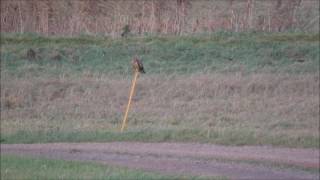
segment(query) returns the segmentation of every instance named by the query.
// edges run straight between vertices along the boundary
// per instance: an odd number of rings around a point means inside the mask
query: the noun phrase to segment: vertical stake
[[[127,119],[128,114],[132,98],[132,97],[134,93],[136,83],[139,72],[138,70],[135,70],[134,78],[132,82],[130,93],[128,102],[126,110],[122,124],[121,128],[121,132],[123,132],[124,128],[126,127]]]

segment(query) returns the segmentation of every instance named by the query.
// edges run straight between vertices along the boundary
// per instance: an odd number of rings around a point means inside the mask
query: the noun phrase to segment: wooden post
[[[139,71],[137,70],[135,70],[134,78],[132,82],[130,93],[128,102],[126,110],[122,124],[121,128],[121,132],[123,132],[124,128],[126,127],[127,119],[128,114],[132,98],[132,97],[134,93],[136,83],[138,75],[139,75]]]

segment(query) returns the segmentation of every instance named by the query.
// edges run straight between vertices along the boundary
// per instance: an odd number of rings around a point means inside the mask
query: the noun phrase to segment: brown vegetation
[[[5,0],[1,0],[1,32],[34,32],[46,35],[75,35],[83,33],[97,35],[124,36],[128,33],[139,34],[149,33],[172,34],[179,34],[205,32],[210,32],[219,30],[244,31],[250,30],[263,31],[284,31],[288,30],[311,31],[319,31],[319,1],[315,0],[270,0],[266,1],[252,0],[221,0],[217,1],[193,0],[140,0],[136,1],[128,0],[79,0],[75,1],[61,0],[57,1],[43,0],[21,0],[17,1]]]
[[[260,132],[280,134],[290,134],[295,137],[307,135],[318,136],[319,118],[319,86],[319,75],[310,75],[259,74],[243,75],[239,73],[235,75],[211,74],[196,74],[181,76],[162,76],[156,75],[142,76],[138,81],[136,93],[133,100],[133,105],[129,115],[129,128],[136,127],[143,128],[152,126],[156,128],[169,127],[190,127],[203,129],[214,128],[243,128]],[[1,111],[2,109],[1,132],[6,133],[12,133],[20,129],[44,130],[48,128],[84,130],[105,130],[119,126],[125,109],[131,79],[104,76],[84,75],[78,78],[59,77],[59,79],[37,78],[28,77],[19,79],[13,78],[2,81]]]

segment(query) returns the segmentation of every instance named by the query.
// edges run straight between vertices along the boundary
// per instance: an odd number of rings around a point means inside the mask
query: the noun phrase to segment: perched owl
[[[141,61],[142,60],[140,60],[136,57],[134,57],[132,61],[133,69],[138,72],[145,73],[143,65]]]

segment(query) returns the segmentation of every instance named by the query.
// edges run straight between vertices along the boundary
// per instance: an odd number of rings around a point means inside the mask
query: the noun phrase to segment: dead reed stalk
[[[143,0],[135,1],[125,0],[121,1],[111,0],[104,1],[100,0],[91,0],[71,1],[63,0],[59,1],[39,0],[23,0],[15,1],[5,0],[1,2],[1,32],[33,32],[45,35],[77,35],[83,33],[96,35],[98,34],[114,36],[118,36],[122,33],[124,26],[129,26],[132,34],[156,33],[165,34],[185,34],[197,32],[210,32],[218,30],[245,31],[249,30],[268,31],[281,31],[292,30],[315,31],[319,30],[317,23],[319,20],[319,1],[313,0],[304,1],[297,0],[258,1],[252,0],[230,1],[210,1],[178,0],[174,1],[166,0]]]

